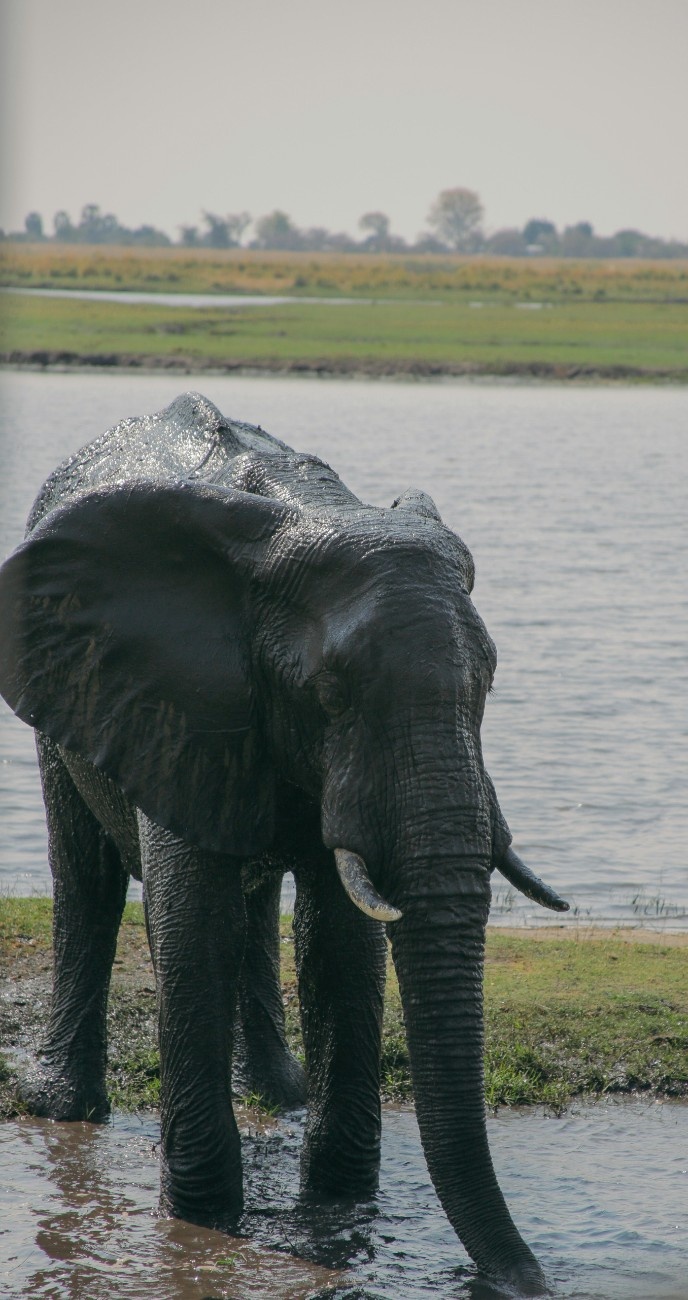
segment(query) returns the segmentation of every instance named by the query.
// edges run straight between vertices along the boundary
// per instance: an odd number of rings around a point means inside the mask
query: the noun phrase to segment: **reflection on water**
[[[408,485],[422,486],[434,496],[445,519],[466,539],[477,561],[476,604],[498,646],[500,663],[483,730],[485,755],[520,853],[578,909],[564,924],[616,922],[684,928],[688,925],[688,880],[684,865],[688,833],[688,693],[685,496],[688,472],[687,389],[579,388],[488,383],[402,384],[262,378],[26,374],[6,372],[1,378],[0,553],[16,545],[37,486],[59,460],[121,417],[161,408],[184,388],[199,385],[229,415],[259,423],[296,447],[321,454],[366,501],[387,505]],[[0,705],[0,880],[24,893],[48,887],[43,817],[30,732]],[[493,913],[504,922],[552,920],[502,882]]]
[[[176,1221],[159,1220],[151,1213],[157,1194],[157,1123],[120,1115],[106,1128],[25,1120],[0,1127],[4,1172],[0,1196],[0,1286],[14,1297],[42,1296],[63,1300],[99,1300],[106,1297],[194,1300],[213,1297],[303,1297],[328,1294],[382,1300],[416,1300],[428,1296],[457,1300],[495,1294],[476,1280],[473,1269],[444,1217],[428,1179],[412,1111],[391,1109],[385,1112],[380,1194],[369,1205],[318,1209],[297,1202],[300,1119],[283,1120],[266,1131],[247,1130],[243,1136],[247,1205],[242,1238],[231,1238]],[[559,1120],[527,1112],[502,1112],[490,1121],[490,1140],[499,1177],[520,1228],[541,1259],[556,1295],[586,1300],[685,1300],[688,1271],[688,1106],[625,1102],[579,1107]]]
[[[2,1266],[0,1278],[12,1296],[47,1296],[76,1300],[107,1300],[111,1298],[200,1300],[204,1297],[269,1297],[290,1300],[308,1296],[331,1280],[330,1271],[256,1244],[174,1220],[160,1220],[152,1213],[158,1195],[157,1123],[118,1118],[105,1129],[84,1124],[54,1124],[49,1121],[29,1120],[0,1127],[0,1140],[8,1181],[2,1188]]]

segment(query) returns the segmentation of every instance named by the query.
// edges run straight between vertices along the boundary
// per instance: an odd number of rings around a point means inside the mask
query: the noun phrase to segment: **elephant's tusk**
[[[505,878],[527,897],[552,910],[559,912],[568,911],[570,907],[569,903],[562,899],[556,892],[537,877],[520,858],[510,846],[498,865],[498,869]]]
[[[334,850],[335,862],[340,879],[347,894],[353,903],[365,914],[379,921],[390,922],[400,920],[402,913],[381,898],[371,884],[363,859],[349,850],[339,848]]]

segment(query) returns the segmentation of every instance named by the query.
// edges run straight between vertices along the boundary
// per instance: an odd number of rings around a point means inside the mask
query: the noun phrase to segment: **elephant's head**
[[[490,874],[496,866],[530,896],[558,911],[568,906],[531,873],[510,848],[511,836],[483,761],[479,729],[496,668],[496,649],[472,602],[473,561],[460,540],[443,526],[429,500],[415,495],[402,511],[359,514],[339,531],[318,530],[298,543],[304,550],[294,573],[293,554],[275,554],[275,591],[290,588],[289,606],[282,606],[278,638],[266,620],[261,655],[267,680],[278,684],[271,747],[284,768],[296,760],[295,778],[319,795],[323,841],[334,851],[341,879],[353,902],[368,914],[390,923],[389,931],[403,1003],[421,1134],[431,1176],[449,1218],[474,1260],[528,1292],[542,1289],[541,1269],[513,1225],[492,1168],[484,1121],[482,978],[485,928],[490,904]]]
[[[272,845],[276,784],[285,780],[320,802],[323,843],[332,850],[353,902],[390,925],[407,1027],[418,1116],[428,1165],[444,1208],[471,1255],[481,1266],[535,1294],[543,1285],[539,1266],[514,1227],[492,1170],[484,1122],[482,971],[491,872],[496,865],[524,891],[553,907],[566,906],[518,861],[483,762],[479,730],[496,663],[494,646],[470,599],[474,571],[470,555],[423,494],[405,494],[391,511],[363,507],[349,496],[322,506],[211,486],[137,484],[93,492],[47,517],[3,569],[0,606],[3,693],[20,717],[103,768],[151,818],[191,842],[236,855],[255,854]]]

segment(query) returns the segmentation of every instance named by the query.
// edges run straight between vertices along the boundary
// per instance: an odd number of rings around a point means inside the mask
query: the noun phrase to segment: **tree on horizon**
[[[440,241],[455,251],[469,252],[474,251],[481,241],[484,209],[478,193],[462,186],[441,191],[431,207],[427,217],[428,223]]]

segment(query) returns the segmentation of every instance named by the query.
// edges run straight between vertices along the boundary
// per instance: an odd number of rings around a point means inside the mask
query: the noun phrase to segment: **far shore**
[[[528,382],[681,384],[688,384],[688,368],[657,368],[622,365],[571,365],[541,362],[482,363],[476,362],[439,363],[399,359],[322,358],[292,360],[232,358],[222,361],[215,358],[129,353],[80,353],[57,349],[15,350],[0,352],[0,367],[4,369],[81,373],[128,371],[150,374],[168,373],[184,375],[289,376],[325,379],[429,381],[436,380],[504,379]]]
[[[505,259],[275,254],[158,250],[18,245],[0,248],[0,363],[46,369],[167,371],[185,374],[272,374],[322,377],[414,380],[474,378],[564,382],[681,383],[688,382],[688,263]]]

